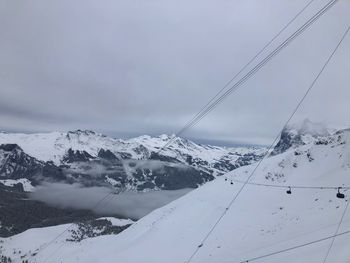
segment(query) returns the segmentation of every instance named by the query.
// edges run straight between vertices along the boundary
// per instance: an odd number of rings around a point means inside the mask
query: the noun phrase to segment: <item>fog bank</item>
[[[191,191],[193,189],[169,190],[154,191],[145,193],[138,193],[129,191],[118,194],[112,194],[99,203],[112,189],[107,187],[83,187],[78,184],[47,183],[37,187],[36,191],[30,194],[31,199],[44,202],[52,206],[56,206],[62,208],[89,209],[100,215],[117,215],[129,218],[138,219],[144,216],[154,210],[165,205]],[[96,204],[99,202],[98,207]]]

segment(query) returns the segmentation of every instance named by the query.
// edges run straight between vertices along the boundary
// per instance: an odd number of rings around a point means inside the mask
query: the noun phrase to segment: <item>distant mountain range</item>
[[[85,187],[91,187],[102,186],[111,188],[118,192],[126,190],[136,192],[163,190],[174,190],[186,188],[195,188],[231,170],[254,162],[260,159],[265,150],[264,148],[229,148],[198,144],[182,138],[173,138],[171,136],[163,135],[157,137],[143,136],[127,140],[114,139],[94,132],[77,130],[72,132],[57,132],[36,134],[0,133],[0,236],[9,236],[22,232],[28,228],[39,227],[75,222],[90,222],[98,216],[91,211],[52,206],[45,203],[28,198],[27,192],[35,191],[38,186],[52,183],[75,184]],[[173,142],[169,147],[158,153],[161,148],[172,138]],[[110,214],[119,218],[120,214]]]
[[[10,133],[0,132],[0,183],[10,186],[16,183],[12,180],[19,180],[17,187],[22,184],[25,189],[32,189],[30,185],[34,186],[46,182],[58,182],[79,183],[86,186],[112,186],[118,189],[138,191],[159,190],[172,190],[186,188],[194,188],[221,175],[238,168],[258,161],[266,151],[266,148],[252,147],[222,147],[198,144],[184,138],[161,135],[157,137],[143,136],[127,140],[116,139],[91,131],[75,130],[77,131],[33,134]],[[319,124],[306,120],[301,123],[284,128],[278,143],[273,150],[272,155],[282,153],[291,148],[303,145],[329,135],[333,132]],[[171,144],[160,152],[159,151],[169,140],[173,140]]]
[[[249,165],[261,159],[266,152],[266,148],[250,147],[221,147],[198,144],[183,138],[161,135],[157,137],[143,136],[127,140],[115,139],[90,131],[77,130],[70,132],[57,132],[36,134],[0,133],[0,236],[9,236],[23,231],[34,226],[46,226],[60,224],[77,220],[93,219],[97,217],[92,211],[52,207],[48,204],[27,199],[27,192],[35,191],[39,185],[51,183],[78,184],[82,187],[93,187],[100,186],[112,188],[117,192],[123,191],[144,192],[162,190],[175,190],[187,188],[195,188],[224,174],[243,166]],[[315,143],[328,143],[331,134],[337,134],[307,120],[300,124],[290,126],[283,130],[280,140],[274,149],[271,155],[277,155],[294,148]],[[171,145],[160,152],[158,151],[171,140]],[[276,179],[272,173],[269,178]]]
[[[112,185],[113,187],[139,191],[164,189],[169,190],[188,188],[195,188],[208,181],[212,180],[216,177],[241,166],[250,164],[260,159],[266,149],[255,147],[221,147],[198,144],[182,138],[163,135],[157,137],[143,136],[127,140],[116,139],[91,131],[78,130],[69,132],[57,132],[36,134],[0,133],[0,179],[28,179],[34,186],[44,181],[63,181],[71,183],[77,182],[87,186],[96,185]],[[171,139],[173,143],[158,154],[159,150]]]

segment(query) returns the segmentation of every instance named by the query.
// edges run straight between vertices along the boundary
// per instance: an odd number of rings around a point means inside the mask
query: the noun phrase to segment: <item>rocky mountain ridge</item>
[[[163,135],[157,137],[143,136],[127,140],[114,139],[91,131],[78,130],[73,132],[61,133],[57,132],[42,134],[22,134],[0,133],[0,143],[7,147],[16,144],[17,152],[30,159],[32,166],[24,164],[20,157],[14,158],[13,167],[26,166],[26,174],[12,173],[6,175],[0,172],[0,176],[6,179],[17,179],[22,178],[33,179],[35,184],[41,180],[57,180],[80,183],[84,185],[110,185],[114,187],[140,191],[161,189],[170,190],[186,188],[194,188],[226,172],[259,160],[264,152],[264,148],[249,147],[229,148],[197,144],[186,139]],[[158,151],[171,139],[173,143],[161,152]],[[2,165],[1,171],[8,168]]]

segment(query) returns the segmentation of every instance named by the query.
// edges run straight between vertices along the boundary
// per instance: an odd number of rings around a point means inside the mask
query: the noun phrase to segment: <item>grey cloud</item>
[[[55,206],[65,208],[88,209],[92,209],[95,213],[103,215],[117,215],[135,219],[139,219],[152,211],[169,203],[190,191],[190,189],[185,189],[169,191],[157,191],[142,193],[126,192],[119,194],[111,195],[105,199],[96,207],[96,204],[112,191],[112,189],[105,187],[82,187],[76,183],[72,185],[60,183],[50,183],[37,187],[36,191],[30,194],[30,199],[42,201]]]
[[[21,117],[27,119],[36,119],[42,121],[48,122],[53,121],[58,121],[69,122],[73,121],[72,117],[67,115],[68,116],[63,116],[58,113],[59,114],[50,114],[46,112],[45,112],[43,108],[41,111],[34,111],[31,109],[25,108],[21,105],[16,106],[11,103],[3,101],[2,102],[0,98],[0,111],[2,115],[5,115],[10,116],[15,118],[20,116]]]
[[[0,109],[1,130],[46,130],[91,129],[117,136],[145,134],[174,133],[192,117],[240,68],[252,56],[306,4],[304,0],[289,1],[285,0],[213,1],[155,1],[81,1],[56,0],[0,1],[0,92],[1,102],[6,102]],[[255,143],[269,143],[315,75],[349,23],[350,2],[341,0],[337,5],[239,90],[229,98],[197,126],[185,134],[189,137],[206,140],[236,141]],[[350,126],[346,113],[350,110],[347,98],[350,94],[348,86],[350,76],[346,73],[350,60],[349,41],[348,37],[341,50],[297,116],[295,120],[307,118],[342,127]],[[285,33],[283,38],[314,13],[326,0],[316,1],[302,17]]]

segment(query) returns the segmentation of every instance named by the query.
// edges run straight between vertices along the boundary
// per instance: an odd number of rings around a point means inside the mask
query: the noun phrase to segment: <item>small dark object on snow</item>
[[[233,185],[233,181],[231,180],[230,184]]]
[[[290,186],[289,188],[286,192],[287,194],[291,194],[292,193],[291,188]]]
[[[344,199],[345,197],[346,196],[342,193],[340,193],[341,186],[340,188],[339,186],[338,191],[338,192],[336,196],[337,198]]]
[[[197,247],[200,248],[204,245],[202,244],[201,244]]]

